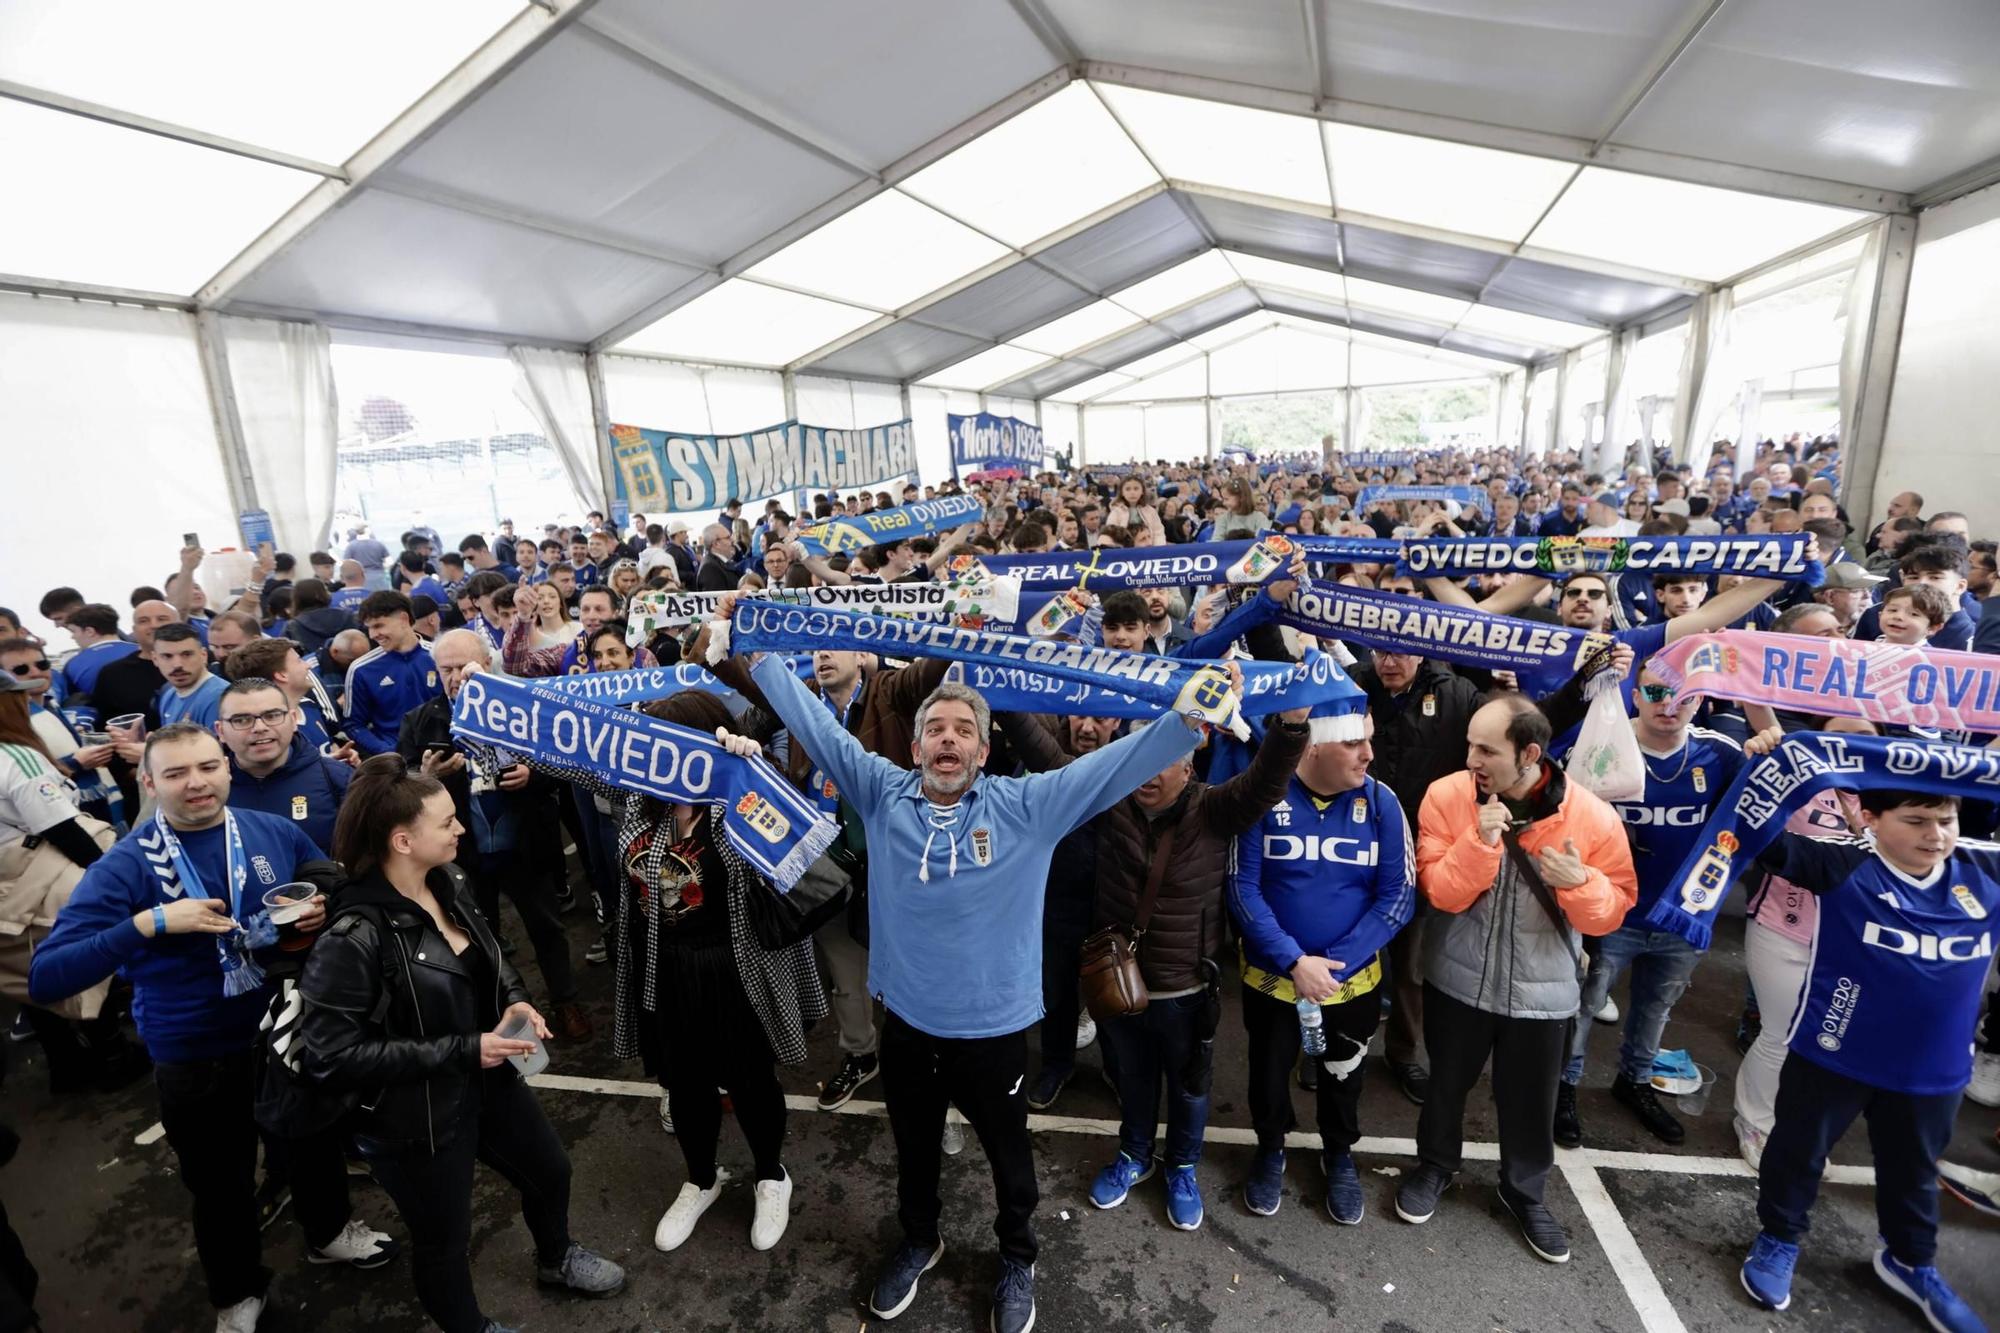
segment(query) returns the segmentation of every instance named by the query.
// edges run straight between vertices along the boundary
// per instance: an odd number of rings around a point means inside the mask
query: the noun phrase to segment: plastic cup
[[[108,719],[105,724],[108,731],[130,731],[132,740],[142,740],[146,732],[144,713],[131,713]]]
[[[1686,1115],[1697,1116],[1703,1113],[1708,1103],[1717,1076],[1713,1068],[1697,1063],[1696,1068],[1701,1080],[1699,1089],[1677,1095],[1677,1110]]]
[[[87,748],[101,746],[112,743],[112,737],[107,731],[84,731],[81,738],[83,746]]]
[[[506,1039],[533,1042],[534,1048],[529,1054],[506,1057],[522,1076],[530,1076],[540,1073],[548,1067],[550,1060],[544,1044],[526,1015],[516,1014],[502,1025],[497,1034]]]
[[[315,885],[305,882],[291,882],[271,889],[262,895],[262,904],[269,914],[273,926],[277,928],[280,949],[298,950],[310,946],[309,933],[300,927],[298,922],[309,911],[320,892]]]

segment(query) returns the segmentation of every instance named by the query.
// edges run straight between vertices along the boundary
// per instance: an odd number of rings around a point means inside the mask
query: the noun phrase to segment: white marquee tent
[[[1492,439],[1613,451],[1642,432],[1697,458],[1751,419],[1757,340],[1817,336],[1847,445],[1850,510],[1888,487],[1946,491],[1982,466],[2000,391],[1988,312],[2000,288],[2000,5],[1936,0],[1887,7],[1856,0],[878,0],[865,6],[788,0],[461,0],[431,5],[15,0],[0,11],[0,163],[14,205],[0,214],[0,412],[24,551],[61,554],[45,573],[129,580],[130,548],[77,557],[74,505],[116,516],[136,548],[170,550],[188,528],[233,533],[237,510],[270,509],[282,544],[315,544],[334,513],[339,346],[486,351],[585,501],[605,501],[609,421],[728,433],[791,418],[842,427],[914,417],[927,472],[942,472],[945,412],[988,409],[1033,420],[1092,459],[1212,452],[1220,400],[1306,389],[1346,392],[1345,443],[1359,441],[1364,387],[1476,378],[1494,385]],[[1786,324],[1781,297],[1832,277],[1838,320]],[[1957,502],[2000,529],[2000,497]]]

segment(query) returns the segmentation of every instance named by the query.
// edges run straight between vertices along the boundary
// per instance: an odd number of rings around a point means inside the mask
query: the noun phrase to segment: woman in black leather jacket
[[[506,1333],[480,1313],[468,1264],[474,1159],[485,1161],[521,1192],[523,1214],[536,1243],[539,1281],[593,1296],[611,1296],[624,1287],[623,1269],[571,1240],[569,1229],[570,1163],[556,1132],[508,1058],[532,1052],[533,1043],[500,1037],[497,1030],[518,1013],[545,1039],[550,1035],[453,864],[461,828],[450,795],[436,778],[409,769],[399,756],[387,753],[367,760],[356,773],[334,831],[334,852],[354,877],[340,895],[336,918],[315,945],[300,981],[304,1073],[323,1088],[355,1097],[354,1135],[376,1178],[393,1197],[411,1233],[413,1274],[421,1304],[445,1333]]]

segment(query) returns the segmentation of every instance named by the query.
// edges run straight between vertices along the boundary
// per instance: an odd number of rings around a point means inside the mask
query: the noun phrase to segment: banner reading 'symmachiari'
[[[982,412],[975,415],[946,414],[951,446],[951,462],[955,471],[984,471],[1014,467],[1026,471],[1039,470],[1043,465],[1046,453],[1041,427],[1016,419]]]
[[[734,497],[747,502],[798,490],[838,490],[871,486],[918,471],[911,422],[906,420],[853,430],[804,425],[794,421],[735,436],[694,435],[613,424],[611,434],[617,495],[635,510],[650,513],[712,510]]]

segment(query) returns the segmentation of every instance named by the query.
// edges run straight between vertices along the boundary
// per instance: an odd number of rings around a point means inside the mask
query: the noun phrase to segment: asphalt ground
[[[1467,1114],[1468,1167],[1427,1226],[1402,1224],[1391,1207],[1399,1176],[1412,1166],[1416,1114],[1375,1058],[1368,1061],[1359,1153],[1369,1213],[1354,1229],[1328,1220],[1313,1136],[1296,1140],[1280,1213],[1259,1218],[1242,1207],[1239,1182],[1251,1156],[1241,1027],[1232,995],[1218,1033],[1214,1101],[1201,1175],[1208,1216],[1193,1234],[1168,1227],[1158,1177],[1108,1213],[1088,1204],[1089,1180],[1115,1150],[1116,1108],[1092,1046],[1056,1106],[1033,1122],[1040,1188],[1037,1329],[1050,1333],[1280,1329],[1551,1330],[1921,1329],[1921,1317],[1882,1287],[1869,1267],[1875,1234],[1865,1135],[1859,1126],[1839,1145],[1835,1178],[1823,1191],[1787,1314],[1756,1309],[1739,1288],[1736,1269],[1755,1231],[1755,1179],[1736,1155],[1730,1117],[1736,1019],[1744,988],[1739,921],[1730,921],[1675,1014],[1666,1039],[1720,1072],[1710,1103],[1678,1150],[1657,1142],[1607,1095],[1615,1033],[1598,1027],[1582,1096],[1586,1146],[1559,1154],[1547,1201],[1573,1232],[1573,1261],[1552,1267],[1529,1253],[1496,1201],[1493,1106],[1476,1093]],[[749,1154],[733,1123],[725,1123],[721,1162],[738,1176],[681,1250],[661,1255],[650,1245],[654,1224],[685,1178],[679,1151],[659,1127],[657,1092],[608,1054],[610,969],[578,966],[599,1037],[582,1050],[557,1051],[539,1098],[572,1152],[572,1232],[627,1266],[626,1292],[594,1303],[536,1289],[529,1236],[505,1182],[483,1168],[477,1178],[472,1258],[487,1314],[528,1330],[880,1330],[864,1306],[874,1267],[895,1243],[895,1161],[876,1081],[838,1115],[805,1108],[839,1061],[830,1022],[813,1034],[810,1062],[785,1074],[792,1101],[786,1163],[795,1183],[790,1230],[773,1252],[750,1250]],[[147,1080],[115,1093],[53,1099],[34,1043],[21,1043],[0,1093],[0,1119],[20,1130],[24,1149],[0,1174],[0,1197],[43,1278],[38,1302],[47,1330],[203,1330],[213,1327],[192,1245],[189,1209]],[[265,1235],[265,1258],[279,1273],[262,1329],[409,1333],[430,1327],[415,1302],[406,1257],[371,1273],[305,1263],[303,1237],[288,1211]],[[996,1267],[990,1177],[971,1134],[944,1171],[946,1255],[897,1329],[985,1329]],[[2000,1226],[1945,1197],[1939,1266],[1989,1322],[2000,1318]],[[1965,1105],[1951,1157],[1984,1170],[2000,1170],[1999,1112]],[[355,1181],[356,1214],[402,1238],[392,1203],[371,1181]],[[1301,1128],[1313,1128],[1311,1095],[1294,1091]],[[570,916],[579,956],[588,923]]]

